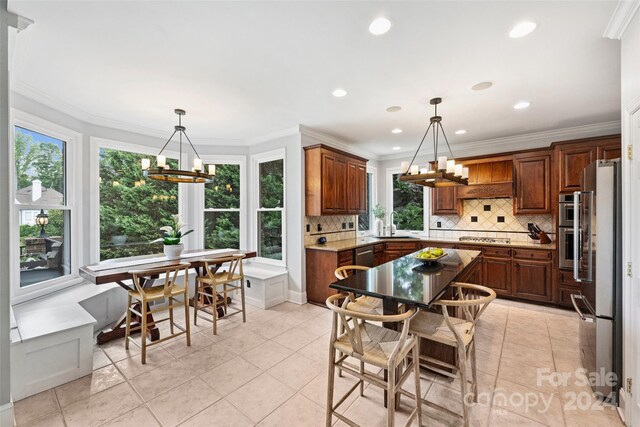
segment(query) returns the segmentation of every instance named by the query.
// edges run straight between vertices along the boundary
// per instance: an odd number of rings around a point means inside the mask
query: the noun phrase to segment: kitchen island
[[[432,239],[408,235],[391,238],[380,238],[366,237],[329,242],[323,245],[315,244],[306,246],[307,301],[323,305],[327,297],[335,292],[328,286],[335,281],[333,271],[339,267],[349,265],[379,266],[428,247],[440,247],[446,250],[470,250],[481,251],[481,258],[475,275],[468,278],[467,282],[491,287],[501,298],[510,298],[522,301],[569,307],[570,295],[574,288],[565,284],[561,271],[559,278],[554,270],[557,265],[556,244],[539,244],[527,242],[498,243],[461,241],[448,239]]]
[[[430,308],[435,300],[444,294],[451,283],[456,282],[463,282],[473,278],[479,265],[481,251],[447,249],[443,258],[428,265],[416,258],[414,253],[380,265],[365,271],[359,271],[343,280],[335,281],[329,287],[342,292],[352,292],[358,295],[365,295],[381,299],[384,304],[385,312],[392,313],[397,312],[397,304],[406,304],[425,309]]]
[[[455,282],[476,283],[481,265],[481,251],[448,249],[445,257],[431,265],[425,265],[412,254],[407,255],[365,271],[358,271],[349,277],[329,284],[332,290],[370,296],[382,300],[383,314],[398,314],[400,304],[417,307],[422,310],[441,312],[441,308],[432,304],[442,297],[453,298],[451,284]],[[453,347],[423,340],[420,346],[421,355],[435,358],[450,364],[455,364],[456,353]]]

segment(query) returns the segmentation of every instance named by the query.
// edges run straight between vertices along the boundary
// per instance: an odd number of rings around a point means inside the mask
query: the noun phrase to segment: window
[[[70,231],[71,213],[66,193],[67,165],[66,156],[67,142],[20,126],[15,126],[14,131],[15,175],[15,191],[14,198],[18,211],[19,241],[19,287],[23,288],[71,274],[71,235]]]
[[[216,174],[212,183],[205,185],[204,194],[204,244],[206,249],[231,248],[240,248],[241,184],[241,164],[216,164]]]
[[[369,172],[366,175],[366,214],[360,215],[358,217],[358,231],[369,231],[372,225],[371,223],[373,203],[373,173]]]
[[[284,154],[257,161],[257,181],[258,186],[257,199],[257,256],[275,260],[284,261],[284,240],[283,236],[285,192],[284,183]]]
[[[424,200],[425,196],[424,187],[401,181],[398,180],[400,173],[395,173],[391,175],[392,179],[392,206],[395,213],[394,220],[398,230],[424,230]]]
[[[172,215],[178,214],[178,184],[145,179],[141,166],[141,158],[149,158],[149,154],[119,149],[100,147],[98,151],[99,171],[99,238],[100,260],[156,253],[162,253],[162,243],[150,244],[151,240],[161,237],[160,226],[167,225]],[[177,168],[178,159],[166,159],[170,168]]]

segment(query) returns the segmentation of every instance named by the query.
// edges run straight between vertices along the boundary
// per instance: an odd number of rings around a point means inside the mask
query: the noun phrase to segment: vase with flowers
[[[160,229],[163,233],[163,237],[155,240],[151,243],[164,242],[164,254],[169,259],[179,259],[184,249],[184,245],[181,241],[182,238],[194,231],[192,230],[184,231],[186,224],[180,221],[180,215],[172,215],[170,225],[161,227]]]

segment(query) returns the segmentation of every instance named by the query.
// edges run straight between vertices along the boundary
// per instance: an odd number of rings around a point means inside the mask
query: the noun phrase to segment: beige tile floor
[[[192,347],[187,347],[183,338],[168,342],[149,351],[146,365],[141,365],[138,348],[124,350],[123,339],[95,348],[93,374],[15,403],[15,415],[18,426],[190,426],[322,426],[325,416],[327,348],[331,317],[327,309],[311,305],[284,303],[267,311],[248,307],[247,324],[237,317],[221,320],[217,337],[212,335],[210,323],[202,321],[192,329]],[[512,302],[496,300],[480,320],[477,337],[480,401],[471,411],[474,426],[622,426],[616,411],[593,400],[588,387],[578,385],[573,377],[563,385],[537,379],[540,372],[574,372],[580,365],[578,350],[578,321],[571,312]],[[342,405],[341,411],[362,426],[384,426],[386,417],[381,390],[370,385],[362,398],[356,393]],[[458,382],[423,371],[421,382],[423,397],[459,413],[461,407]],[[460,420],[425,406],[424,425],[461,426]],[[396,422],[401,426],[410,411],[410,400],[403,398]],[[337,380],[336,393],[345,392],[355,381],[346,376]]]

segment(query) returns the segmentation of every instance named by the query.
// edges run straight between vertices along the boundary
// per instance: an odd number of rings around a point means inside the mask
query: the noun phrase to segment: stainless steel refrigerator
[[[622,211],[621,202],[621,164],[620,160],[606,161],[601,160],[591,164],[583,170],[582,182],[584,191],[574,193],[574,209],[577,214],[574,218],[574,278],[581,284],[579,294],[572,295],[573,306],[580,317],[580,347],[583,366],[593,378],[599,380],[592,387],[596,393],[602,397],[617,403],[618,390],[622,383],[622,259],[621,236]],[[602,374],[614,373],[617,380],[609,381]]]

